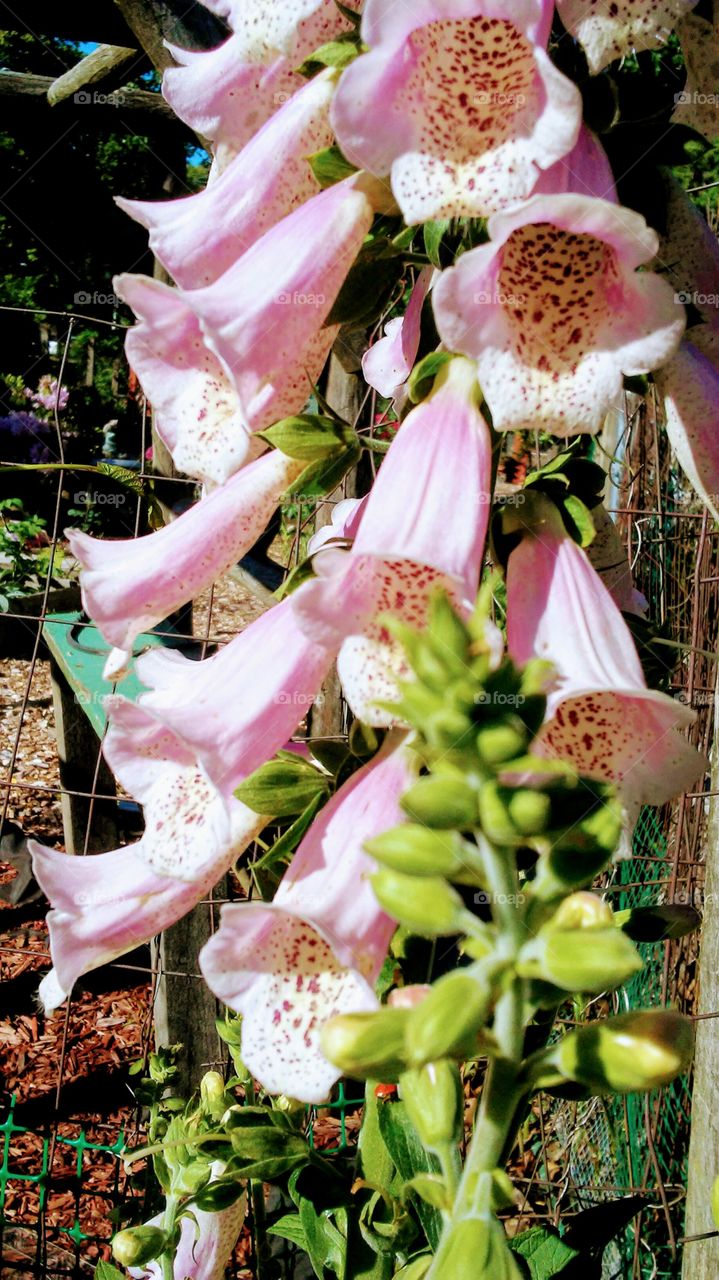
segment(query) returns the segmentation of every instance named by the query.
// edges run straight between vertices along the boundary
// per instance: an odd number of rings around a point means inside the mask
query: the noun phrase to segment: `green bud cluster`
[[[461,1061],[473,1058],[486,1051],[486,1036],[481,1035],[491,1009],[492,993],[490,984],[471,968],[450,972],[434,984],[426,998],[411,1009],[385,1007],[374,1013],[339,1015],[325,1024],[322,1034],[323,1054],[349,1076],[396,1081],[407,1071],[417,1071],[442,1059]]]

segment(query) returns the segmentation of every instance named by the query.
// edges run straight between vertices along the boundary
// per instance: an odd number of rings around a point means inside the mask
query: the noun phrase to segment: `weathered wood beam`
[[[700,942],[698,983],[699,995],[696,1045],[691,1106],[691,1128],[687,1180],[685,1236],[706,1237],[685,1243],[683,1254],[682,1280],[715,1280],[719,1273],[719,1237],[715,1233],[711,1204],[711,1194],[714,1181],[719,1174],[719,1111],[717,1107],[719,1084],[719,1019],[715,1015],[719,1005],[719,916],[714,905],[719,898],[719,764],[715,753],[712,765],[708,804],[709,812],[705,842],[705,859],[704,910]],[[715,696],[714,742],[719,732],[719,677]]]
[[[53,81],[47,93],[48,103],[53,106],[69,98],[76,92],[90,85],[96,84],[106,79],[110,74],[138,56],[137,49],[128,47],[104,44],[80,60],[77,64]]]
[[[104,105],[100,97],[93,101],[93,91],[80,91],[81,95],[86,93],[86,97],[65,104],[65,110],[72,105],[85,109],[89,105],[112,107],[151,113],[169,120],[176,120],[175,115],[160,94],[141,90],[124,88],[112,95],[107,95],[109,101]],[[25,97],[47,98],[49,89],[55,83],[51,77],[0,70],[0,97]]]
[[[195,49],[209,49],[219,44],[228,36],[228,29],[223,22],[198,3],[185,0],[113,0],[127,24],[157,69],[161,71],[175,64],[164,44],[166,40],[183,47]]]

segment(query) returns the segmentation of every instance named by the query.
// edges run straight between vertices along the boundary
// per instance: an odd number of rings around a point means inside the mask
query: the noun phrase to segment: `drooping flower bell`
[[[369,51],[345,68],[332,108],[333,125],[343,151],[353,163],[381,177],[389,175],[396,199],[408,224],[444,217],[487,215],[530,195],[540,173],[571,151],[577,139],[582,117],[581,98],[575,85],[553,66],[544,50],[553,6],[540,0],[427,0],[409,5],[387,0],[366,0],[361,32]]]
[[[129,701],[109,698],[110,722],[102,750],[117,779],[144,807],[145,833],[135,845],[83,858],[65,854],[31,841],[29,845],[35,877],[52,905],[47,918],[53,969],[42,981],[39,993],[47,1012],[62,1003],[80,976],[147,942],[188,913],[212,889],[269,821],[232,798],[224,800],[198,769],[194,757],[170,732],[144,717]]]
[[[491,438],[476,401],[476,385],[471,363],[460,358],[446,363],[430,396],[408,415],[391,446],[370,494],[361,504],[346,508],[312,560],[317,575],[247,628],[218,654],[197,664],[169,651],[154,650],[138,659],[137,673],[151,691],[139,698],[138,709],[169,727],[191,749],[209,778],[222,790],[230,789],[278,750],[305,716],[336,656],[345,695],[355,715],[375,726],[390,726],[395,718],[390,708],[377,706],[377,701],[398,701],[397,678],[410,676],[403,649],[386,628],[389,617],[422,627],[433,591],[447,589],[459,608],[469,613],[476,596],[483,559],[491,490]],[[350,551],[341,546],[347,536],[355,537]]]
[[[127,355],[157,413],[158,428],[178,468],[200,479],[221,483],[265,447],[251,435],[302,409],[319,377],[340,327],[325,322],[371,224],[373,212],[370,200],[349,180],[311,198],[257,239],[227,271],[206,288],[182,292],[143,276],[120,276],[114,286],[135,309],[140,323],[127,335]]]
[[[373,1010],[379,1006],[374,987],[396,925],[379,907],[368,877],[375,865],[363,848],[365,841],[404,820],[398,801],[415,776],[417,759],[404,745],[391,742],[373,760],[352,776],[322,811],[298,849],[272,903],[248,902],[222,908],[220,929],[201,951],[201,970],[211,990],[230,1007],[242,1013],[242,1060],[267,1091],[285,1094],[305,1102],[322,1102],[341,1073],[321,1053],[319,1039],[322,1025],[337,1014]]]
[[[657,274],[636,269],[655,257],[658,238],[639,214],[606,201],[570,194],[537,197],[489,219],[490,242],[464,254],[455,266],[443,272],[432,293],[439,334],[447,347],[476,359],[479,380],[497,430],[542,429],[560,437],[599,430],[609,409],[622,400],[624,376],[646,373],[664,364],[675,353],[685,326],[684,310],[676,304],[671,286]]]
[[[597,74],[611,62],[634,52],[657,49],[665,42],[678,22],[691,11],[698,0],[619,0],[609,5],[590,3],[585,0],[557,0],[557,10],[566,30],[582,44],[592,74]]]
[[[98,539],[76,529],[66,531],[70,548],[82,566],[81,583],[83,606],[109,644],[128,651],[138,633],[151,629],[222,575],[250,550],[264,530],[283,492],[305,465],[274,450],[248,466],[162,529],[137,539]]]
[[[174,1280],[224,1280],[229,1265],[247,1215],[247,1193],[243,1193],[230,1207],[212,1212],[193,1206],[192,1217],[183,1216],[180,1221],[180,1235],[174,1259],[173,1272]],[[127,1268],[134,1280],[163,1280],[163,1268],[154,1260],[145,1266]],[[212,1166],[211,1184],[225,1173],[226,1166],[217,1160]],[[152,1218],[148,1226],[160,1228],[162,1224],[162,1215]]]
[[[260,236],[321,190],[306,157],[330,144],[329,107],[334,89],[334,72],[328,71],[313,78],[287,100],[220,174],[212,179],[204,190],[191,196],[169,201],[142,201],[117,198],[115,203],[149,230],[150,247],[179,286],[188,290],[214,283]]]
[[[703,758],[679,731],[694,723],[695,714],[688,706],[662,693],[648,689],[632,637],[614,601],[581,548],[565,532],[557,510],[547,500],[539,500],[525,534],[510,555],[507,573],[508,647],[513,660],[521,666],[536,656],[546,659],[556,667],[557,679],[549,693],[546,722],[532,750],[569,761],[582,776],[617,784],[630,813],[640,804],[660,805],[695,782],[705,766]]]
[[[216,161],[222,169],[250,140],[260,127],[305,83],[297,68],[318,47],[350,29],[350,23],[332,0],[275,0],[269,4],[251,0],[249,4],[215,5],[213,10],[228,18],[234,29],[229,39],[211,51],[191,51],[168,45],[177,65],[166,70],[161,91],[180,119],[213,142]]]
[[[370,347],[363,357],[362,367],[366,382],[383,397],[394,398],[401,396],[416,360],[420,341],[422,309],[434,275],[434,270],[430,267],[422,270],[417,278],[404,314],[389,321],[385,328],[385,334]]]

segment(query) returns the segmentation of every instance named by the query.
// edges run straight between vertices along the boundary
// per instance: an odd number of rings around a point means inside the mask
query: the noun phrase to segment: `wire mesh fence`
[[[200,982],[196,954],[169,973],[161,952],[136,952],[83,979],[63,1009],[45,1020],[34,1003],[38,979],[50,967],[43,899],[28,876],[24,841],[29,835],[61,847],[72,830],[79,855],[128,842],[141,832],[141,814],[131,799],[116,790],[102,763],[101,689],[86,681],[82,686],[90,703],[69,692],[84,728],[80,749],[67,740],[67,706],[62,702],[57,656],[51,668],[47,642],[52,626],[66,629],[86,651],[94,646],[81,639],[89,624],[76,611],[52,607],[53,555],[61,554],[63,516],[80,483],[64,459],[61,421],[56,412],[58,467],[46,474],[54,486],[47,577],[31,614],[11,607],[0,619],[0,634],[16,623],[24,648],[17,658],[11,640],[0,646],[0,810],[5,908],[0,919],[0,971],[4,980],[0,1021],[0,1068],[4,1075],[0,1204],[2,1277],[87,1275],[108,1249],[117,1211],[138,1193],[125,1174],[119,1152],[142,1139],[142,1113],[133,1096],[129,1064],[148,1055],[153,1042],[153,1016],[162,981],[174,977],[186,991]],[[651,1096],[568,1105],[540,1096],[525,1127],[513,1172],[523,1200],[513,1219],[517,1227],[571,1213],[625,1194],[643,1194],[645,1207],[604,1262],[606,1277],[666,1277],[679,1275],[690,1116],[690,1080],[684,1079]],[[620,429],[603,461],[613,460],[613,505],[638,585],[672,644],[665,649],[669,689],[699,713],[690,735],[695,743],[710,752],[719,608],[719,539],[668,455],[653,403],[628,396]],[[618,865],[607,890],[615,907],[682,901],[702,907],[704,840],[710,785],[709,781],[662,811],[642,810],[635,831],[631,857]],[[201,657],[239,632],[265,609],[268,599],[239,571],[223,579],[170,628],[170,640],[184,634]],[[697,939],[693,937],[646,949],[646,969],[616,996],[618,1009],[672,1003],[690,1014],[696,1009]],[[361,1102],[357,1086],[348,1083],[326,1107],[309,1111],[306,1122],[316,1146],[331,1156],[352,1150],[360,1124]],[[270,553],[281,573],[299,561],[313,508],[285,510],[284,539]],[[254,893],[253,872],[246,866],[197,908],[208,931],[214,927],[222,900]],[[127,537],[143,533],[143,497],[123,488],[120,522]],[[192,495],[186,481],[170,475],[154,491],[167,508]],[[152,436],[144,413],[136,475],[141,486],[157,479],[146,456]],[[372,396],[359,409],[361,430],[374,430],[376,405]],[[204,1066],[223,1064],[226,1052],[218,1035],[207,1052]],[[251,1275],[251,1249],[246,1240],[235,1263],[241,1274]],[[74,325],[68,320],[58,368],[60,383]],[[283,1274],[293,1275],[294,1262],[288,1253]]]

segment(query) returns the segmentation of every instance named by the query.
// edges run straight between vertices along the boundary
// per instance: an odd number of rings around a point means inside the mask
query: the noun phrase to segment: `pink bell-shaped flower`
[[[585,0],[556,0],[558,13],[566,29],[582,45],[592,74],[596,74],[611,62],[631,53],[657,49],[665,42],[679,20],[691,11],[698,0],[617,0],[609,5],[590,3]]]
[[[580,547],[565,533],[557,510],[547,502],[542,520],[537,520],[510,554],[507,575],[508,648],[513,659],[520,665],[535,657],[545,658],[556,667],[557,679],[549,694],[547,720],[534,747],[544,755],[566,759],[584,776],[617,784],[630,813],[640,804],[661,805],[694,783],[705,767],[705,760],[680,732],[696,720],[693,710],[668,695],[648,689],[630,632],[610,594]]]
[[[370,50],[345,68],[332,108],[332,120],[342,150],[353,163],[379,177],[390,176],[393,193],[408,224],[445,217],[486,215],[530,196],[540,173],[573,149],[582,120],[581,98],[576,86],[553,66],[544,48],[553,10],[550,0],[420,0],[400,5],[395,0],[365,0],[361,33]]]
[[[225,801],[199,770],[191,753],[168,731],[143,717],[131,703],[110,698],[110,723],[103,750],[112,770],[125,789],[143,805],[146,826],[142,838],[133,846],[86,857],[70,856],[31,841],[29,845],[35,877],[52,905],[47,919],[53,968],[40,985],[40,996],[48,1012],[63,1002],[80,976],[145,943],[188,913],[212,889],[269,821],[232,798]]]
[[[269,1092],[286,1094],[305,1102],[322,1102],[341,1073],[321,1054],[319,1038],[322,1025],[337,1014],[378,1008],[374,987],[396,925],[379,907],[368,877],[375,865],[363,848],[365,841],[404,820],[398,800],[414,779],[417,766],[411,752],[401,745],[386,744],[382,752],[348,780],[318,816],[296,853],[271,905],[253,901],[222,908],[220,929],[201,951],[201,969],[210,989],[228,1006],[242,1013],[242,1057],[249,1070]]]
[[[675,353],[685,326],[685,315],[668,283],[657,274],[636,269],[656,256],[658,238],[639,214],[606,201],[570,194],[537,197],[489,219],[490,242],[463,255],[455,266],[442,274],[433,291],[433,305],[440,336],[447,347],[476,359],[479,380],[497,430],[542,429],[560,437],[599,430],[609,409],[622,401],[624,375],[644,374],[664,364]]]

